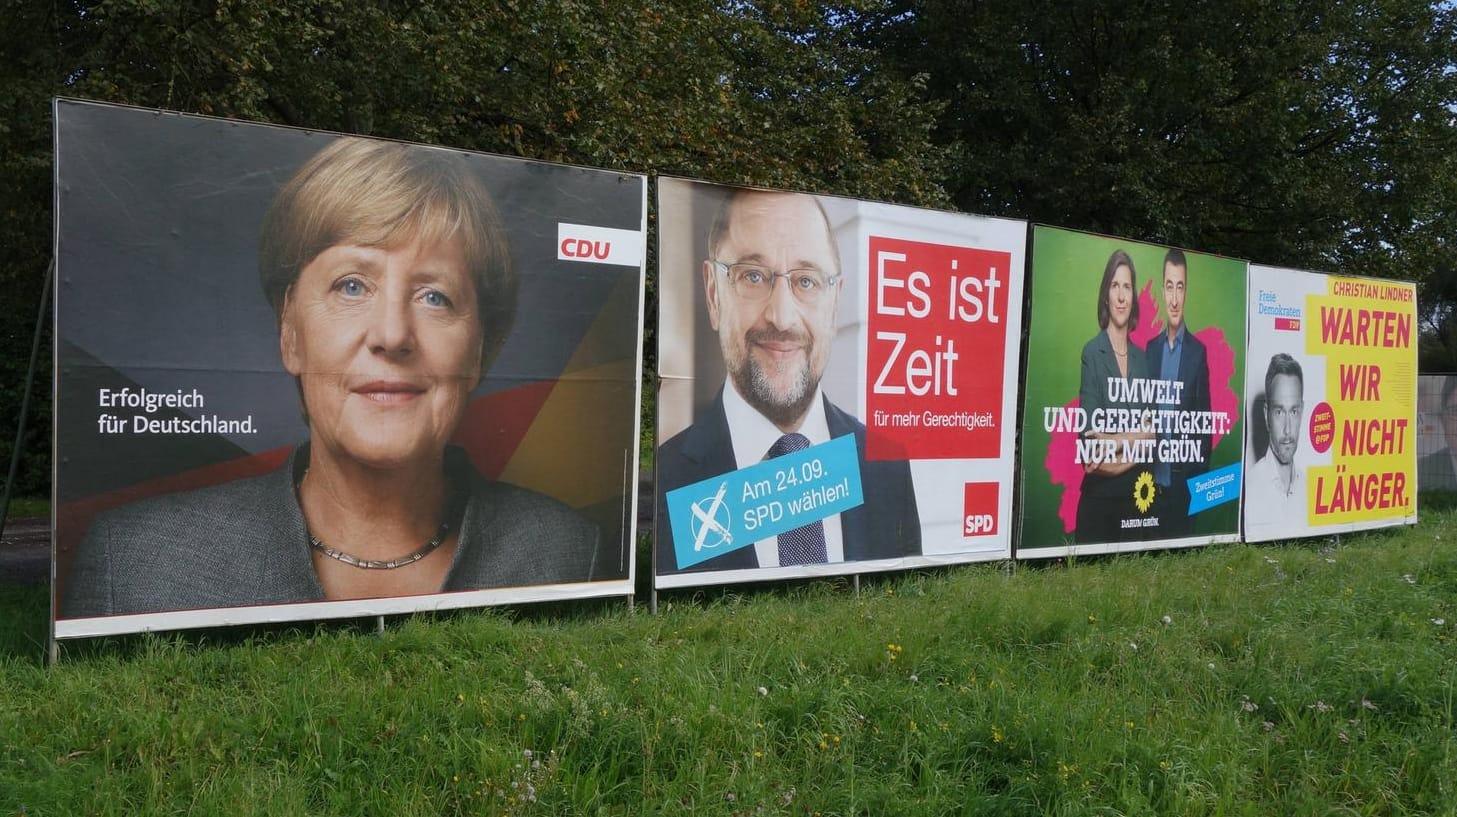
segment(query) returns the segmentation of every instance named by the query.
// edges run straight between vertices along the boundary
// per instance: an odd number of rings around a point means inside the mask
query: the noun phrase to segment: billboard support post
[[[2,539],[10,501],[13,494],[13,486],[17,475],[28,411],[28,406],[37,364],[37,360],[55,267],[55,261],[53,257],[47,267],[40,305],[36,321],[31,354],[18,419],[15,443],[3,492],[3,500],[0,500],[0,537]]]

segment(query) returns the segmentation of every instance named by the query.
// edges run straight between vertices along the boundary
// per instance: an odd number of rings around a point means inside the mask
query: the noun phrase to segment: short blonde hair
[[[473,282],[482,337],[481,373],[486,373],[509,333],[515,317],[519,281],[511,265],[505,233],[494,204],[481,179],[460,155],[442,149],[346,136],[325,147],[301,167],[277,193],[265,217],[259,247],[259,275],[263,291],[280,324],[286,299],[304,267],[326,249],[341,243],[389,249],[413,239],[427,245],[461,236],[467,270]]]

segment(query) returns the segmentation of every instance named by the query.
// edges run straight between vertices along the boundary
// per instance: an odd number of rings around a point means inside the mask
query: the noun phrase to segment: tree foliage
[[[284,2],[270,0],[74,0],[55,4],[9,2],[16,15],[0,35],[0,188],[6,256],[0,263],[6,329],[0,343],[5,375],[0,414],[13,423],[44,268],[50,255],[51,145],[50,98],[63,95],[447,145],[544,160],[930,204],[947,202],[936,180],[940,152],[929,140],[935,112],[916,85],[898,82],[841,22],[882,10],[878,0],[837,3],[571,0],[415,0]],[[48,476],[48,420],[34,416],[23,490],[40,490]],[[49,392],[44,375],[36,394],[42,404]]]
[[[963,209],[1163,242],[1293,267],[1424,281],[1431,270],[1452,266],[1457,216],[1457,8],[1418,0],[1238,0],[1231,2],[1113,2],[907,0],[862,30],[907,79],[926,76],[931,97],[945,105],[936,136],[953,154],[944,185]]]
[[[9,0],[0,34],[0,284],[0,454],[7,458],[44,270],[51,253],[51,96],[64,95],[440,144],[546,160],[964,209],[1134,237],[1301,268],[1414,279],[1423,285],[1424,353],[1457,361],[1457,326],[1452,315],[1457,276],[1457,12],[1451,4],[1406,0],[1236,0],[1232,2],[996,0],[637,0],[412,0],[285,2],[274,0],[73,0],[46,4]],[[37,387],[22,490],[42,490],[49,472],[48,368]]]

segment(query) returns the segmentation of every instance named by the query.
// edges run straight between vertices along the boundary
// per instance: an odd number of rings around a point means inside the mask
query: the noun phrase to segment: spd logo
[[[999,484],[995,482],[964,483],[963,537],[994,535],[997,531],[999,503]]]

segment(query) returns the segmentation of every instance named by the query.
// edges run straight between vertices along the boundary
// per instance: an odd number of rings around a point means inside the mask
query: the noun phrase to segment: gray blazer
[[[82,542],[64,588],[59,617],[70,618],[325,600],[313,563],[306,528],[293,486],[308,461],[305,444],[279,469],[260,477],[241,479],[204,489],[156,497],[119,507],[97,517]],[[461,449],[451,448],[446,451],[446,469],[455,484],[470,486],[457,549],[441,592],[593,580],[599,535],[596,527],[559,501],[526,489],[484,479],[473,468]]]

